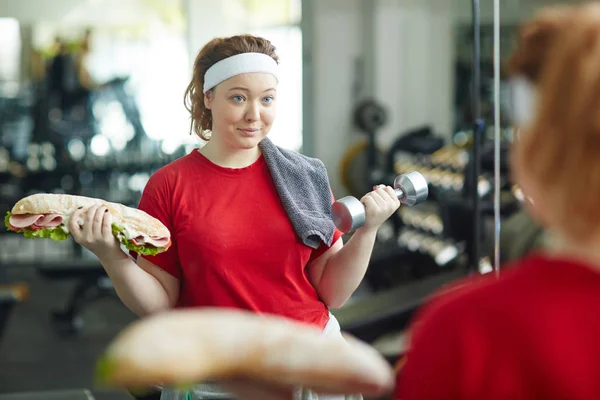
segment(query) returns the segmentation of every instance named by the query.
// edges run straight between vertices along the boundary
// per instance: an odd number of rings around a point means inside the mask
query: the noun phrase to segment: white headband
[[[203,94],[220,83],[236,75],[247,73],[259,72],[273,74],[278,80],[278,63],[271,57],[262,53],[244,53],[229,57],[216,63],[207,70],[204,77],[204,81]]]
[[[537,92],[535,86],[527,79],[523,77],[517,77],[510,80],[511,104],[510,108],[512,120],[519,125],[526,125],[532,122],[535,117],[536,108],[537,106]]]

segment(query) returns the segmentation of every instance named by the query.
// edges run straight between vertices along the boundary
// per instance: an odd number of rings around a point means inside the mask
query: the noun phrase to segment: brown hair
[[[206,109],[204,102],[204,96],[203,89],[205,73],[211,66],[224,59],[239,54],[251,52],[265,54],[271,57],[278,63],[279,59],[276,53],[276,49],[269,40],[251,35],[238,35],[226,38],[216,38],[207,43],[200,51],[195,59],[192,79],[185,92],[184,99],[184,105],[191,115],[191,130],[202,139],[208,141],[210,137],[205,133],[212,128],[212,117],[211,110]]]
[[[582,241],[600,232],[600,208],[597,203],[600,196],[600,3],[596,2],[563,10],[562,17],[555,15],[561,21],[550,28],[543,19],[544,14],[529,24],[540,36],[540,26],[546,27],[545,40],[535,39],[535,35],[521,37],[521,47],[512,58],[513,73],[529,74],[537,85],[538,97],[537,113],[533,123],[524,130],[515,144],[512,157],[520,172],[526,175],[544,193],[539,193],[556,224],[570,237]]]
[[[568,20],[572,7],[563,5],[548,6],[540,11],[534,19],[521,26],[518,32],[516,49],[508,61],[507,66],[507,71],[509,75],[519,75],[525,77],[533,83],[537,83],[539,78],[541,68],[545,63],[546,57],[551,45],[563,26]]]

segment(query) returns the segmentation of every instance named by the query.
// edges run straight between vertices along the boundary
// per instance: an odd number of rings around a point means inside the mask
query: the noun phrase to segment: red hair
[[[538,98],[537,113],[531,125],[524,129],[515,143],[512,153],[513,161],[519,171],[535,185],[555,225],[564,233],[573,239],[583,241],[600,232],[600,145],[600,2],[592,2],[579,6],[550,8],[522,28],[518,48],[509,62],[509,69],[512,75],[525,75],[536,85]]]

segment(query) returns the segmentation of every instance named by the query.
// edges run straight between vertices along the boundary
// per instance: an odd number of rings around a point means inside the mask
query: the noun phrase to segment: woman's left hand
[[[368,193],[359,200],[364,204],[366,212],[365,217],[365,225],[360,229],[375,231],[399,208],[400,202],[395,191],[392,187],[383,185],[375,186],[373,191]]]

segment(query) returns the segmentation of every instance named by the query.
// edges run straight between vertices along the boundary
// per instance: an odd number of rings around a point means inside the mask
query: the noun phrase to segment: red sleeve
[[[177,279],[181,279],[182,274],[178,256],[178,249],[175,232],[173,228],[173,218],[170,205],[170,191],[167,179],[160,174],[160,170],[157,174],[152,176],[145,187],[137,209],[139,209],[156,218],[164,224],[171,233],[171,245],[168,250],[153,256],[142,256],[147,260],[152,263],[161,268]],[[137,260],[137,253],[130,251],[131,256]]]
[[[339,229],[335,228],[331,244],[331,246],[328,246],[323,243],[316,249],[313,250],[310,257],[309,262],[310,262],[316,259],[323,254],[333,246],[342,236],[343,234]],[[331,191],[332,203],[335,201],[335,197]]]
[[[410,336],[410,346],[402,366],[398,369],[396,390],[394,400],[451,400],[460,398],[461,350],[461,340],[459,316],[451,310],[445,307],[432,304],[412,325]]]

